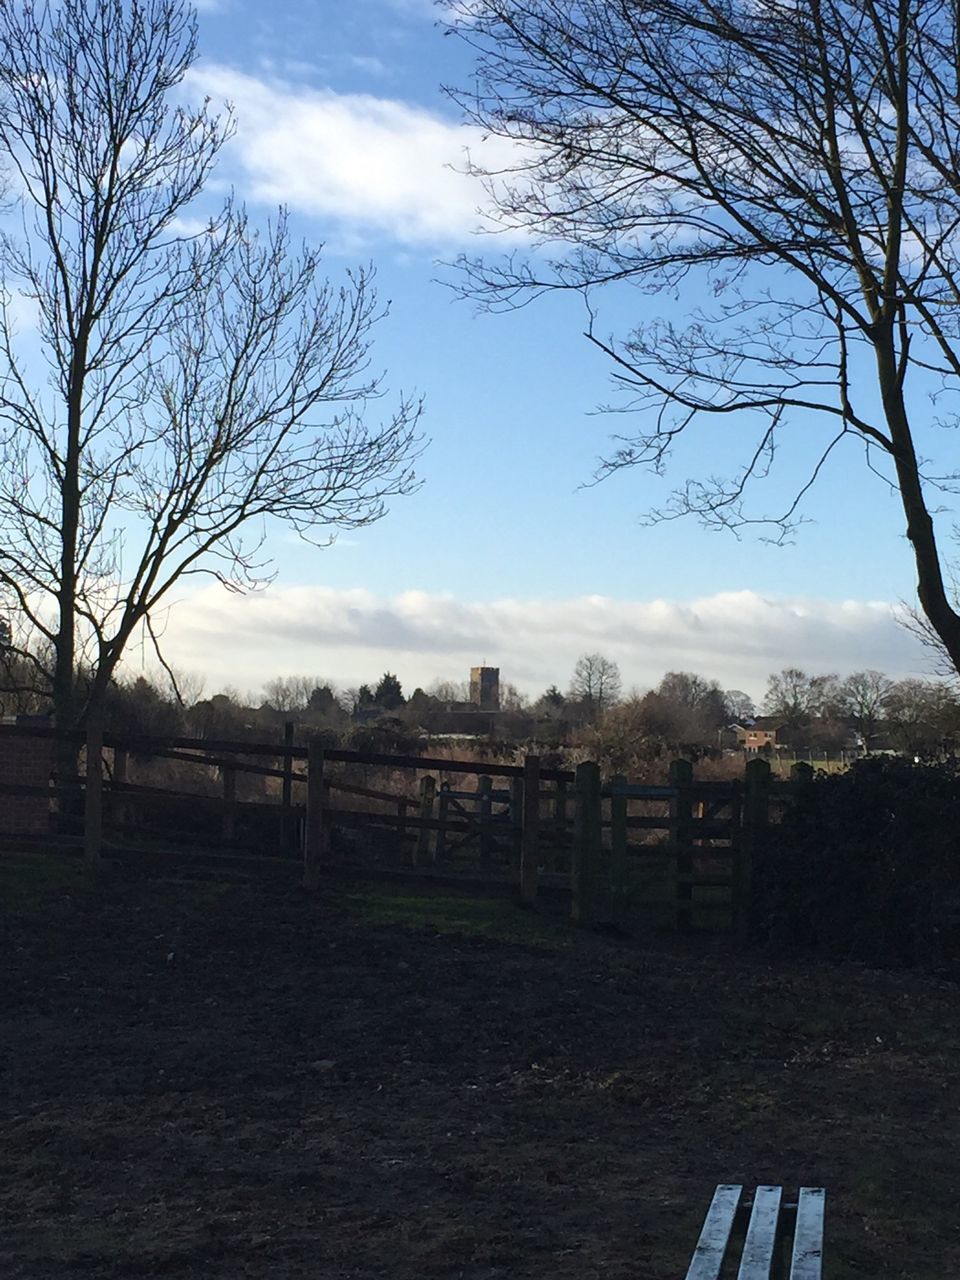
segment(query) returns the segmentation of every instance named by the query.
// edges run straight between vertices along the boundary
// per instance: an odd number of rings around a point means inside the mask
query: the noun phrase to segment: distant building
[[[746,725],[742,726],[738,725],[732,726],[735,733],[740,747],[749,752],[768,751],[774,749],[778,746],[778,731],[782,729],[782,722],[772,717],[757,717]]]
[[[470,703],[482,711],[500,711],[500,703],[499,668],[480,666],[471,668],[470,675]]]

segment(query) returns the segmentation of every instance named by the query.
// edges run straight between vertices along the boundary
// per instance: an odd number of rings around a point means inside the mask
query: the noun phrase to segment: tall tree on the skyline
[[[898,493],[915,562],[919,605],[956,669],[960,671],[960,614],[944,574],[934,515],[959,479],[950,456],[937,463],[936,425],[957,426],[960,376],[960,11],[954,0],[562,0],[454,0],[460,35],[478,52],[474,87],[455,95],[470,118],[487,131],[519,142],[513,171],[488,176],[502,227],[522,228],[541,253],[499,260],[463,259],[462,290],[495,308],[521,305],[540,292],[628,282],[639,288],[644,318],[623,342],[588,334],[613,359],[625,407],[636,414],[600,474],[638,465],[662,471],[676,442],[701,426],[727,426],[730,469],[685,480],[654,519],[694,513],[710,524],[734,528],[765,521],[781,539],[800,518],[801,500],[827,465],[871,468]],[[753,482],[767,476],[787,435],[802,473],[788,496],[767,512],[749,503]]]
[[[0,302],[0,606],[17,621],[13,637],[41,670],[59,728],[74,728],[102,704],[123,651],[139,628],[156,645],[173,587],[187,575],[209,573],[235,589],[270,578],[261,550],[267,528],[276,521],[324,544],[331,528],[364,525],[382,515],[386,500],[411,488],[417,405],[403,401],[383,425],[367,426],[364,413],[380,391],[368,364],[371,334],[381,313],[366,270],[332,285],[323,278],[318,250],[294,247],[283,211],[260,233],[230,200],[210,214],[199,201],[233,127],[229,117],[180,105],[181,86],[197,56],[195,12],[184,0],[67,0],[55,6],[12,0],[0,6],[0,162],[9,168],[18,211],[0,239],[4,294]],[[37,317],[37,330],[18,341],[12,298],[28,298]]]
[[[764,702],[764,710],[767,715],[778,717],[786,727],[793,729],[805,728],[813,717],[833,714],[840,700],[838,679],[835,675],[810,675],[801,669],[792,666],[770,675]]]
[[[622,685],[620,671],[617,664],[600,653],[596,652],[581,655],[576,662],[570,688],[571,697],[582,702],[591,720],[596,720],[620,698]]]

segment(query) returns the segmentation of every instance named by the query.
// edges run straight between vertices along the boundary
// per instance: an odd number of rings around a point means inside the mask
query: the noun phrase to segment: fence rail
[[[82,772],[57,784],[41,779],[0,780],[0,797],[26,797],[33,806],[54,800],[60,812],[80,815],[75,834],[90,861],[100,858],[105,836],[116,837],[138,807],[157,821],[157,805],[183,806],[225,845],[234,845],[243,826],[257,820],[260,845],[302,855],[304,886],[317,889],[326,870],[345,860],[343,833],[358,832],[389,839],[405,865],[421,872],[469,866],[480,876],[513,882],[523,903],[533,906],[543,884],[569,889],[572,915],[581,922],[624,924],[653,902],[678,930],[691,930],[698,919],[719,914],[739,932],[746,927],[754,866],[767,838],[772,811],[791,801],[813,773],[806,764],[795,765],[790,782],[774,781],[765,759],[749,759],[742,781],[697,780],[688,760],[671,764],[668,784],[652,786],[617,777],[602,781],[598,765],[587,761],[574,771],[544,768],[535,754],[516,765],[325,748],[319,738],[299,746],[288,727],[280,744],[90,733],[83,741],[86,758]],[[206,792],[129,781],[130,759],[151,757],[206,770]],[[0,726],[0,760],[25,739],[55,745],[56,732],[44,726]],[[401,789],[365,785],[341,774],[347,766],[381,767],[409,777]],[[280,800],[241,798],[237,792],[240,775],[281,781]],[[438,779],[438,774],[478,778],[475,791]],[[356,807],[351,798],[381,807]],[[68,737],[79,748],[80,736]]]

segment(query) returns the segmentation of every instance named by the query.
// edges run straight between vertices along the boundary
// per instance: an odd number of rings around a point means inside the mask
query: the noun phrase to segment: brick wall
[[[55,743],[52,738],[34,738],[25,736],[0,734],[0,778],[4,783],[47,787],[53,766]],[[20,834],[43,835],[49,830],[51,805],[49,796],[20,796],[4,794],[0,796],[0,831],[4,834]]]

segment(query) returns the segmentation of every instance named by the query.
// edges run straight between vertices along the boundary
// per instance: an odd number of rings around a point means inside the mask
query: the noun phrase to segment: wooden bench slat
[[[718,1280],[720,1274],[742,1192],[742,1186],[725,1184],[717,1187],[705,1220],[687,1275],[686,1280]]]
[[[760,1186],[756,1190],[738,1274],[738,1280],[769,1280],[775,1253],[782,1192],[781,1186]]]
[[[790,1275],[790,1280],[821,1280],[825,1201],[825,1189],[802,1187],[799,1193]]]

